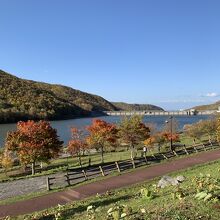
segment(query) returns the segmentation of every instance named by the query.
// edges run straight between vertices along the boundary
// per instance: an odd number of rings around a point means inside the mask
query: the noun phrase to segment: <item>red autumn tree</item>
[[[68,151],[72,156],[77,155],[77,156],[79,160],[79,165],[82,167],[81,157],[84,153],[87,148],[88,150],[88,146],[85,140],[85,136],[82,130],[80,130],[76,128],[71,128],[72,138],[69,142],[68,145],[67,151],[68,149]]]
[[[56,129],[52,128],[49,122],[43,121],[35,122],[31,120],[26,122],[17,122],[17,131],[9,132],[6,139],[6,147],[8,150],[16,152],[22,164],[26,165],[28,164],[32,164],[32,175],[36,174],[35,173],[35,166],[36,162],[49,162],[49,160],[58,156],[61,150],[63,142],[59,140]]]
[[[101,152],[101,161],[103,164],[104,160],[104,149],[110,146],[113,146],[116,142],[116,140],[117,130],[115,125],[106,122],[106,121],[98,119],[95,119],[92,121],[92,125],[87,127],[87,131],[89,132],[89,136],[87,138],[87,143],[91,146],[95,148]]]

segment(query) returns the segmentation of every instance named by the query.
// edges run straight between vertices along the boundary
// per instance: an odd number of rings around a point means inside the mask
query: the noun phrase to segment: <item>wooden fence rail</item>
[[[120,173],[124,170],[130,169],[134,169],[138,166],[140,165],[147,164],[150,162],[150,157],[153,157],[154,160],[160,156],[160,158],[168,160],[170,158],[174,156],[178,156],[183,154],[184,153],[187,155],[194,152],[198,153],[198,152],[202,150],[206,151],[211,148],[212,150],[216,147],[220,147],[220,144],[217,142],[213,142],[210,141],[206,142],[197,144],[195,143],[186,147],[186,145],[183,145],[171,152],[169,151],[164,152],[155,154],[150,154],[152,155],[147,157],[147,156],[143,154],[141,158],[136,158],[136,161],[131,159],[122,161],[117,161],[95,167],[88,166],[87,168],[81,169],[70,169],[72,168],[67,169],[67,174],[64,176],[68,186],[69,186],[73,185],[70,183],[77,183],[85,181],[96,178],[98,176],[103,176],[103,177],[114,171],[116,171]],[[51,190],[51,187],[57,179],[54,177],[46,177],[47,189],[47,190]]]

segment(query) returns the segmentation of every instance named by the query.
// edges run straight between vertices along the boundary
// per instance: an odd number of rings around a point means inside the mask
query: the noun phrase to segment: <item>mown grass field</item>
[[[39,219],[43,220],[50,219],[74,219],[78,220],[93,219],[115,219],[107,216],[107,212],[110,208],[117,209],[123,206],[125,207],[123,211],[128,213],[127,217],[121,219],[133,219],[166,220],[170,219],[181,220],[191,219],[195,220],[199,219],[208,220],[218,220],[220,215],[220,202],[218,197],[216,197],[206,201],[195,198],[195,196],[199,191],[208,190],[213,185],[220,186],[220,159],[218,161],[203,165],[198,166],[185,170],[173,173],[170,176],[184,175],[185,181],[181,184],[179,188],[174,186],[169,186],[163,189],[158,189],[154,186],[158,183],[158,179],[119,190],[108,192],[104,195],[99,195],[83,201],[73,203],[65,206],[61,206],[41,212],[30,215],[16,217],[16,219]],[[149,189],[152,196],[144,196],[140,193],[142,189]],[[202,186],[197,178],[203,175],[202,179],[207,179],[208,182]],[[93,208],[87,213],[87,209],[90,205]],[[177,195],[180,191],[182,196],[174,196],[176,191]],[[218,196],[218,189],[214,187],[212,190],[215,190]]]

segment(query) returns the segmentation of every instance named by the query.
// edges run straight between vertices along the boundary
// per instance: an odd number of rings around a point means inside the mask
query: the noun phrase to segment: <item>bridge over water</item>
[[[215,110],[211,110],[199,111],[192,109],[191,110],[177,111],[148,111],[150,110],[142,111],[105,111],[106,114],[110,116],[123,116],[140,115],[158,116],[175,115],[183,115],[187,116],[200,115],[211,115],[216,113],[220,111]]]

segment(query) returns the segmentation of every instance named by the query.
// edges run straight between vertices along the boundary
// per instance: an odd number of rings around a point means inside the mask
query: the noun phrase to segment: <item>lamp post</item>
[[[170,121],[170,135],[171,133],[170,142],[170,150],[173,151],[173,138],[172,140],[173,132],[173,116],[170,116],[169,118],[169,122],[168,120],[164,121],[168,124]]]

